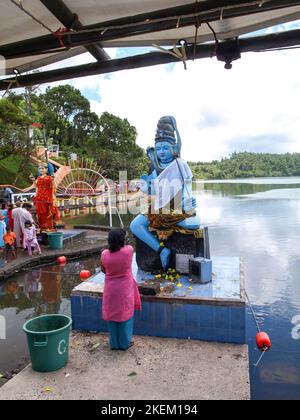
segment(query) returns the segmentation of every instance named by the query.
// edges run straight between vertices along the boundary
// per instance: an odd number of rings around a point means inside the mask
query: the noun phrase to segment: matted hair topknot
[[[176,128],[174,125],[174,117],[168,116],[161,117],[158,123],[156,132],[155,141],[156,143],[163,140],[169,142],[173,145],[177,144],[176,143],[176,137],[175,132]]]

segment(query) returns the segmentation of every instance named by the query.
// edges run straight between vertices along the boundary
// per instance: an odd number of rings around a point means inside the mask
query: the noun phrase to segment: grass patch
[[[8,158],[0,160],[0,184],[4,185],[8,184],[11,185],[15,185],[16,178],[17,180],[16,186],[20,188],[25,188],[31,185],[31,183],[29,180],[29,176],[31,172],[36,172],[35,167],[30,163],[26,165],[26,167],[21,170],[19,169],[22,167],[23,157],[21,156],[13,156]]]

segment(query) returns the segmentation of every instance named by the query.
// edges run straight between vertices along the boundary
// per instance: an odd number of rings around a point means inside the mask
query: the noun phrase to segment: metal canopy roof
[[[129,47],[158,45],[171,47],[183,38],[187,43],[187,59],[196,58],[214,54],[215,48],[206,51],[208,42],[212,41],[211,46],[216,45],[216,41],[222,41],[275,25],[300,19],[300,1],[286,0],[163,0],[78,0],[2,0],[0,19],[0,54],[6,59],[6,74],[21,73],[66,59],[88,51],[91,55],[91,62],[96,62],[94,66],[90,65],[88,74],[79,67],[74,73],[74,78],[90,74],[120,70],[124,68],[132,68],[132,59],[112,60],[102,48],[109,47]],[[300,45],[300,36],[298,31],[293,31],[288,42],[285,37],[283,45],[279,36],[269,43],[259,45],[263,48],[275,47],[276,39],[279,46]],[[141,56],[141,65],[151,65],[150,55],[154,59],[153,64],[166,62],[166,54],[159,52]],[[34,76],[39,82],[53,81],[65,76],[58,70],[54,77],[54,72]],[[22,76],[17,79],[20,86],[26,80],[26,76]],[[0,81],[0,88],[4,89],[5,83]],[[31,78],[27,85],[35,80]],[[193,50],[194,57],[190,56]]]

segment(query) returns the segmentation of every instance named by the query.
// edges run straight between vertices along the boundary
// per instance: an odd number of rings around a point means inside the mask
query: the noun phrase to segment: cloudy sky
[[[187,63],[188,69],[184,70],[182,63],[119,72],[108,75],[75,79],[68,82],[80,90],[91,102],[92,110],[99,114],[106,111],[126,119],[138,129],[138,144],[145,147],[153,145],[155,131],[158,119],[164,115],[172,115],[176,117],[183,142],[183,158],[192,161],[209,161],[227,156],[235,151],[270,152],[277,153],[300,152],[300,49],[273,52],[244,54],[241,60],[234,62],[233,69],[229,71],[224,69],[224,63],[218,62],[215,58],[198,60]],[[91,62],[91,57],[88,53],[71,60],[72,65]],[[119,57],[125,55],[123,50],[107,50],[111,57]],[[282,26],[282,30],[300,27],[300,21]]]

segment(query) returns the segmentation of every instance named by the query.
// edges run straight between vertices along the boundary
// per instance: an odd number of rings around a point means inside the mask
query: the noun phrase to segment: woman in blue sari
[[[2,208],[1,211],[2,215],[5,219],[4,220],[6,224],[6,227],[10,226],[9,225],[8,212],[6,204],[2,204]]]
[[[4,248],[5,246],[4,242],[3,237],[6,233],[6,228],[5,217],[3,216],[1,210],[0,213],[0,248]]]

